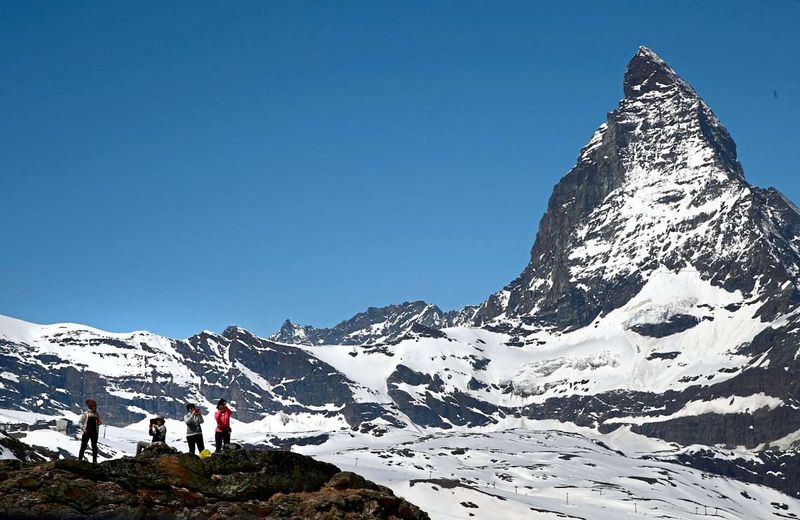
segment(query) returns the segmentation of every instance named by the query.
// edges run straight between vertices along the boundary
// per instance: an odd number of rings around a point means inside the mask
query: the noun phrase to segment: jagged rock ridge
[[[415,301],[378,308],[372,307],[361,313],[330,328],[316,328],[312,326],[294,324],[287,319],[279,331],[269,339],[282,343],[308,345],[358,345],[395,342],[411,332],[414,324],[435,329],[465,325],[471,322],[476,307],[468,306],[462,309],[444,312],[435,305],[420,301]]]
[[[7,407],[53,414],[82,409],[84,396],[92,396],[98,403],[108,424],[122,425],[141,420],[146,412],[171,417],[181,416],[186,402],[211,403],[222,397],[237,403],[237,418],[249,422],[276,413],[328,420],[333,427],[358,426],[380,415],[391,424],[400,425],[395,412],[363,399],[355,399],[354,392],[360,392],[360,386],[329,365],[301,349],[259,338],[239,327],[229,327],[221,335],[206,331],[182,340],[175,340],[144,332],[121,334],[109,333],[81,325],[63,324],[39,326],[0,316],[0,397]]]

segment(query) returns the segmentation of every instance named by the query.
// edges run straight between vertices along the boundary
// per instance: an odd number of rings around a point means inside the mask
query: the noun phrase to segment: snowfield
[[[329,462],[391,488],[397,494],[422,507],[434,519],[545,519],[580,518],[596,520],[617,520],[621,518],[690,518],[707,515],[717,518],[748,520],[790,518],[800,514],[800,501],[763,486],[739,482],[661,460],[681,451],[677,446],[631,433],[626,427],[604,435],[592,430],[554,421],[525,421],[524,428],[491,431],[419,432],[398,429],[378,438],[345,430],[298,430],[313,426],[298,418],[275,416],[256,423],[233,422],[234,442],[265,446],[270,439],[326,438],[325,443],[296,446],[292,450]],[[147,420],[122,428],[102,427],[100,442],[101,460],[134,454],[136,442],[146,438]],[[77,456],[79,439],[49,430],[38,430],[19,436],[24,443]],[[187,452],[182,421],[167,419],[168,444]],[[0,409],[0,421],[32,422],[45,416]],[[207,446],[212,442],[213,428],[207,421],[204,429]],[[0,459],[11,455],[0,450]]]
[[[381,402],[392,402],[387,393],[386,380],[399,364],[421,373],[440,374],[448,389],[466,390],[473,376],[487,387],[470,393],[482,400],[504,406],[523,406],[563,395],[565,386],[572,393],[591,395],[610,390],[633,390],[659,392],[686,389],[698,379],[713,376],[715,382],[723,381],[754,360],[735,352],[735,347],[746,344],[770,325],[754,316],[755,308],[740,292],[731,293],[712,285],[690,269],[674,272],[663,269],[654,272],[641,291],[625,305],[596,320],[591,326],[568,332],[540,330],[530,334],[522,347],[508,345],[510,336],[473,328],[443,328],[446,338],[421,338],[403,341],[390,347],[391,356],[382,351],[360,346],[297,346],[335,367],[350,379],[368,390],[371,398],[380,397]],[[688,330],[664,337],[648,337],[631,330],[636,325],[667,322],[675,314],[695,316],[699,322]],[[474,362],[481,359],[490,360],[480,371],[474,368]],[[666,353],[676,356],[674,361],[658,356]],[[510,393],[503,391],[509,386],[514,390]],[[569,386],[578,380],[583,384]]]

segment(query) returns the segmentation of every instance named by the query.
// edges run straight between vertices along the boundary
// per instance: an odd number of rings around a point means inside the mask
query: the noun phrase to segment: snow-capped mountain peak
[[[696,95],[690,85],[686,82],[659,56],[654,51],[642,45],[626,67],[623,84],[625,98],[632,99],[646,94],[650,92],[664,92],[678,88],[689,94]]]
[[[655,268],[663,267],[676,272],[688,268],[699,270],[701,277],[729,290],[752,291],[763,274],[759,289],[774,289],[791,280],[799,265],[797,211],[776,193],[755,188],[746,183],[731,136],[709,107],[669,65],[649,49],[642,46],[627,66],[623,86],[625,96],[581,151],[575,166],[555,187],[532,249],[530,263],[518,278],[482,305],[476,323],[519,328],[519,324],[573,328],[587,325],[598,316],[621,306],[639,291]],[[775,257],[781,260],[777,263],[766,260]]]

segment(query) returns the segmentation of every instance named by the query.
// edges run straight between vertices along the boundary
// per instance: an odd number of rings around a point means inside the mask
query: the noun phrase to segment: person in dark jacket
[[[231,429],[230,422],[232,411],[227,407],[227,403],[224,399],[220,399],[217,404],[217,410],[215,413],[215,418],[217,426],[215,432],[215,451],[218,452],[222,449],[230,444]]]
[[[194,455],[196,447],[199,454],[205,449],[203,438],[202,425],[204,421],[200,408],[191,403],[187,405],[187,415],[183,418],[187,426],[187,432],[186,437],[189,448],[189,452]]]
[[[84,461],[84,456],[87,446],[91,441],[92,449],[92,462],[97,464],[97,446],[99,434],[99,427],[102,422],[97,411],[97,402],[89,398],[86,403],[88,409],[79,417],[79,425],[81,432],[81,443],[79,453],[79,459]]]
[[[165,423],[165,419],[162,417],[156,417],[150,421],[149,430],[149,434],[152,438],[151,442],[141,441],[137,444],[136,455],[138,455],[144,449],[157,442],[165,443],[167,430]]]

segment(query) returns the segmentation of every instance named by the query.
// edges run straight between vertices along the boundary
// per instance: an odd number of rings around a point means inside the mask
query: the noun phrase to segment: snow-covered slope
[[[709,515],[717,518],[749,520],[792,518],[800,513],[800,501],[765,486],[717,476],[679,464],[690,450],[637,435],[624,428],[609,435],[552,421],[521,421],[515,429],[420,433],[413,430],[393,430],[380,438],[358,433],[299,432],[282,429],[280,423],[233,423],[234,440],[249,445],[277,444],[334,464],[345,470],[354,471],[386,486],[424,509],[433,519],[540,519],[581,518],[598,520],[628,517],[687,518]],[[145,421],[123,428],[103,427],[100,442],[101,459],[132,454],[148,427]],[[21,435],[23,442],[58,452],[63,456],[76,456],[80,444],[76,438],[46,429]],[[186,452],[183,424],[168,419],[168,444]],[[0,415],[23,421],[35,419],[29,414],[0,410]],[[206,438],[210,441],[212,427],[206,426]]]
[[[121,425],[139,420],[149,413],[176,416],[183,412],[187,402],[208,403],[224,397],[236,403],[238,416],[244,420],[254,420],[279,411],[302,417],[332,418],[333,423],[357,426],[379,415],[392,424],[402,424],[391,410],[373,410],[368,403],[369,395],[334,369],[297,347],[282,345],[258,338],[240,328],[230,327],[221,334],[204,332],[183,340],[175,340],[144,332],[110,333],[75,324],[36,325],[0,316],[0,396],[5,407],[38,412],[77,412],[89,395],[98,402],[110,424]]]
[[[413,436],[396,444],[383,443],[360,448],[348,442],[331,453],[332,446],[325,445],[298,449],[350,470],[357,471],[378,482],[387,484],[397,493],[423,508],[434,519],[470,518],[541,519],[579,518],[597,520],[646,517],[665,518],[693,518],[707,515],[727,519],[791,518],[800,513],[800,501],[763,486],[744,483],[631,453],[626,454],[611,448],[615,443],[606,437],[561,430],[551,424],[540,430],[534,422],[524,430],[512,430],[489,434],[481,432]],[[637,439],[619,439],[622,444],[635,444]],[[334,446],[339,439],[331,439],[330,444]]]

